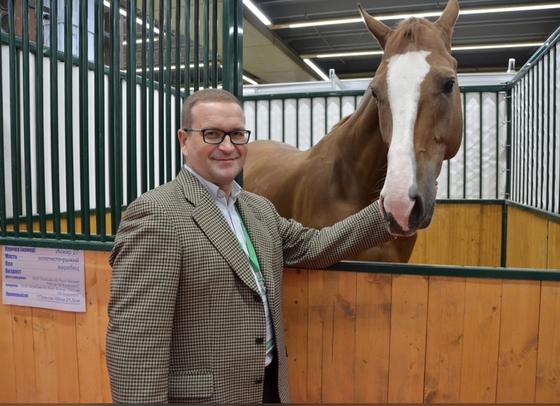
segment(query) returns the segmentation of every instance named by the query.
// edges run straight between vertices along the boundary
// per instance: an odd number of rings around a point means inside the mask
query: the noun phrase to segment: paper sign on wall
[[[30,306],[66,311],[85,312],[86,306],[85,295],[84,256],[82,250],[10,246],[2,246],[2,298],[4,304]]]

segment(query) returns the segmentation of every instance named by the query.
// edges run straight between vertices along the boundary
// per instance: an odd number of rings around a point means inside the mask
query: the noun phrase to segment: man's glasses
[[[230,136],[231,144],[240,145],[247,144],[249,140],[251,131],[247,130],[236,130],[228,132],[222,130],[216,129],[203,129],[183,128],[184,131],[188,131],[201,132],[204,142],[210,144],[220,144],[224,140],[226,135]]]

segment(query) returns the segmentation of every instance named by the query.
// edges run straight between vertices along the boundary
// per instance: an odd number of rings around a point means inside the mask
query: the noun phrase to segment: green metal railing
[[[16,0],[8,2],[8,29],[0,34],[0,112],[0,144],[3,148],[0,170],[0,236],[2,244],[41,246],[60,246],[99,250],[110,249],[124,207],[140,194],[174,178],[183,162],[176,140],[176,131],[180,126],[180,112],[184,97],[201,88],[220,86],[242,96],[242,0],[174,0],[126,2],[124,8],[118,0],[41,0],[34,2]]]
[[[33,4],[26,1],[9,2],[10,32],[0,34],[0,95],[0,141],[3,151],[0,167],[0,243],[7,245],[58,246],[94,250],[107,250],[111,248],[123,209],[140,194],[172,179],[183,161],[174,134],[179,125],[181,104],[185,96],[200,88],[221,86],[242,97],[242,0],[209,1],[143,0],[120,9],[120,1],[84,0],[40,0]],[[558,111],[556,96],[559,85],[553,72],[558,72],[558,30],[510,83],[498,86],[461,87],[466,118],[464,146],[457,158],[444,166],[445,183],[440,184],[440,196],[449,201],[489,202],[503,204],[506,217],[508,205],[519,205],[558,222],[560,154],[548,153],[525,156],[518,154],[519,145],[526,153],[558,150]],[[331,125],[349,112],[348,105],[356,106],[364,92],[352,90],[296,94],[244,96],[248,125],[259,139],[272,138],[287,142],[295,135],[295,146],[315,144]],[[467,144],[482,146],[487,138],[493,145],[492,188],[486,187],[482,166],[488,157],[480,153],[473,160]],[[32,17],[39,10],[48,14],[48,26],[35,26]],[[525,198],[548,186],[539,196],[549,206],[535,205]],[[549,168],[552,181],[532,182],[534,176]],[[273,121],[273,108],[279,109],[281,125]],[[296,105],[293,118],[286,112],[291,103]],[[322,118],[313,114],[314,107],[325,110]],[[259,104],[265,106],[263,116],[256,112]],[[534,127],[542,119],[548,119],[546,126]],[[302,142],[306,131],[311,133],[310,141]],[[539,133],[538,145],[530,138]],[[490,126],[492,134],[484,132]],[[531,166],[523,166],[530,159]]]

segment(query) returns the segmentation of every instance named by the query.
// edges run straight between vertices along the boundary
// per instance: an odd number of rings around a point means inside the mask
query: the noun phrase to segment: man
[[[141,196],[129,206],[121,222],[109,260],[113,268],[107,337],[107,359],[113,398],[116,402],[157,403],[161,402],[268,403],[290,401],[282,309],[282,282],[284,266],[323,268],[375,245],[392,239],[375,203],[353,216],[331,227],[318,231],[281,217],[268,200],[242,190],[234,180],[243,168],[250,132],[245,129],[245,118],[240,102],[225,90],[207,89],[195,93],[185,101],[178,137],[186,165],[174,180]]]

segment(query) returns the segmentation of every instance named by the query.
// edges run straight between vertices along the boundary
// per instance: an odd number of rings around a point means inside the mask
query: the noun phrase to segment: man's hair
[[[193,119],[192,112],[193,107],[198,104],[210,102],[227,102],[236,104],[243,108],[241,103],[238,98],[228,91],[221,89],[209,88],[207,89],[203,89],[196,92],[191,95],[184,101],[182,109],[182,125],[187,127],[191,125]]]

